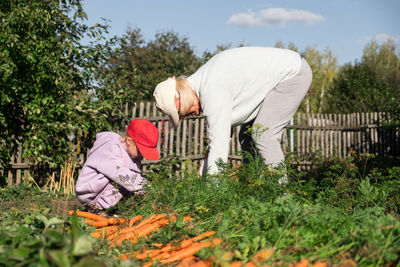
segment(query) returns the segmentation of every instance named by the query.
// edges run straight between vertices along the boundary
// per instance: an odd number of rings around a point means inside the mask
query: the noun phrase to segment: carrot
[[[103,232],[112,233],[118,230],[118,226],[114,225],[110,225],[112,226],[108,226],[99,228],[96,229],[97,232]]]
[[[152,258],[153,260],[166,259],[171,255],[170,252],[165,252],[161,253],[157,255]]]
[[[274,250],[272,249],[262,249],[259,251],[253,256],[252,261],[256,262],[256,263],[265,261],[269,258],[274,254]]]
[[[104,234],[105,233],[98,232],[94,232],[90,234],[92,235],[90,236],[92,236],[96,238],[103,238]]]
[[[326,261],[322,261],[324,262],[317,262],[312,265],[312,267],[326,267],[327,265]]]
[[[254,262],[250,261],[246,263],[243,267],[256,267],[256,264]]]
[[[171,251],[173,248],[171,244],[169,244],[164,247],[159,249],[155,249],[143,250],[142,252],[138,251],[134,253],[134,255],[137,259],[141,259],[152,258],[162,253]]]
[[[206,232],[205,232],[197,236],[192,238],[193,241],[199,241],[212,236],[216,233],[213,231],[208,231]]]
[[[135,227],[128,227],[126,228],[120,229],[120,230],[113,234],[108,237],[107,240],[111,241],[112,240],[116,238],[117,236],[122,235],[126,233],[133,232],[135,229]]]
[[[144,220],[137,225],[138,228],[145,225],[146,224],[150,224],[160,219],[165,217],[165,215],[163,214],[154,214],[152,215],[148,218]]]
[[[154,223],[149,225],[145,225],[145,226],[140,228],[135,231],[129,232],[120,237],[117,241],[116,244],[118,244],[118,245],[122,243],[122,241],[129,239],[134,239],[136,242],[136,238],[145,236],[152,232],[156,231],[160,226],[160,224],[156,222]]]
[[[216,245],[222,242],[220,239],[214,239],[214,240],[202,242],[200,243],[194,243],[190,246],[186,248],[173,252],[168,259],[164,260],[160,260],[162,264],[171,263],[193,255],[198,252],[204,247],[208,247],[212,245]]]
[[[125,219],[121,218],[108,218],[108,225],[117,225],[126,224],[124,223],[129,222]]]
[[[99,220],[97,221],[89,219],[86,219],[85,222],[90,225],[93,226],[97,227],[101,227],[108,226],[108,221],[106,220]]]
[[[86,212],[77,210],[70,210],[69,213],[69,215],[73,215],[75,211],[78,217],[82,217],[93,220],[97,221],[102,220],[106,220],[108,219],[104,217],[90,212]]]
[[[242,262],[241,261],[237,261],[232,263],[231,262],[230,267],[238,267],[242,266]]]
[[[193,256],[189,256],[191,257],[188,257],[184,259],[177,265],[175,266],[178,267],[189,267],[194,266],[195,262],[195,261],[197,258]]]
[[[142,216],[140,215],[138,215],[134,217],[129,220],[129,222],[128,227],[132,227],[136,222],[142,220]]]
[[[195,263],[190,265],[190,267],[208,267],[213,265],[213,263],[211,261],[207,260],[201,260]]]
[[[308,259],[304,259],[302,260],[295,265],[295,267],[308,267],[309,263],[309,260]]]
[[[185,216],[184,218],[183,216],[183,221],[191,221],[194,219],[190,216]]]

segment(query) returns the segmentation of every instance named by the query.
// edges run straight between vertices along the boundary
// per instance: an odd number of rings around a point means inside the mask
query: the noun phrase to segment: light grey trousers
[[[294,77],[281,83],[268,93],[261,105],[259,112],[255,120],[241,126],[239,136],[239,140],[243,150],[247,151],[254,155],[254,142],[259,155],[263,158],[265,163],[274,168],[284,161],[284,154],[281,148],[281,139],[284,128],[290,121],[299,107],[311,84],[312,80],[312,71],[306,60],[302,57],[301,69]],[[253,127],[252,136],[244,133],[248,127],[254,125],[259,125],[262,127]]]

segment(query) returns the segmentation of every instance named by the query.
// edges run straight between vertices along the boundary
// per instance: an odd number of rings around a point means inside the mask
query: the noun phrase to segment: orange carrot
[[[104,217],[90,212],[86,212],[77,210],[70,210],[69,213],[69,215],[73,215],[75,211],[78,217],[83,217],[89,219],[95,220],[97,221],[102,220],[106,220],[108,219]]]
[[[207,260],[201,260],[195,263],[190,265],[190,267],[208,267],[213,265],[213,263],[211,261]]]
[[[246,263],[243,267],[256,267],[256,264],[254,262],[250,261]]]
[[[309,263],[309,260],[308,259],[304,259],[302,260],[295,265],[295,267],[308,267]]]
[[[206,232],[205,232],[195,237],[191,238],[191,240],[195,241],[199,241],[212,236],[216,233],[213,231],[208,231]]]
[[[131,232],[129,232],[119,237],[116,243],[118,245],[122,243],[122,241],[129,239],[134,239],[136,242],[136,238],[145,236],[152,232],[156,231],[159,228],[160,224],[156,222],[155,223],[141,227],[141,228]]]
[[[166,259],[171,255],[170,252],[165,252],[161,253],[157,255],[152,258],[153,260]]]
[[[95,237],[96,238],[103,238],[104,237],[104,233],[98,232],[94,232],[90,234],[92,235],[91,236]]]
[[[141,220],[142,220],[142,216],[140,215],[138,215],[134,217],[129,220],[129,222],[128,227],[132,227],[135,223]]]
[[[118,226],[114,225],[110,225],[112,226],[100,227],[102,228],[97,228],[96,231],[101,232],[107,232],[107,234],[112,233],[118,230]]]
[[[241,261],[237,261],[232,263],[231,262],[230,267],[238,267],[242,266],[242,262]]]
[[[312,265],[312,267],[326,267],[327,265],[326,261],[322,261],[324,262],[317,262]]]
[[[153,261],[150,261],[146,263],[142,266],[145,267],[149,267],[153,265]]]
[[[195,262],[196,263],[195,261],[197,258],[193,256],[189,256],[191,257],[188,257],[184,259],[177,265],[175,266],[178,267],[189,267],[194,266]]]
[[[165,217],[165,215],[163,214],[154,214],[152,215],[148,218],[144,220],[137,225],[138,228],[144,226],[146,224],[150,224],[160,219]]]
[[[117,225],[126,224],[124,223],[129,222],[125,219],[121,218],[108,218],[108,225]]]
[[[194,219],[190,216],[185,216],[184,218],[183,216],[183,221],[191,221]]]
[[[269,258],[274,254],[274,250],[272,249],[262,249],[259,251],[253,256],[252,261],[256,262],[256,263],[265,261]]]
[[[108,221],[106,220],[99,220],[97,221],[89,219],[86,219],[85,222],[90,225],[96,227],[101,227],[108,226]]]
[[[222,242],[220,239],[214,239],[214,240],[202,242],[200,243],[194,243],[190,246],[186,248],[173,252],[168,259],[164,260],[160,260],[162,264],[171,263],[193,255],[198,252],[204,247],[208,247],[212,245],[216,245]]]

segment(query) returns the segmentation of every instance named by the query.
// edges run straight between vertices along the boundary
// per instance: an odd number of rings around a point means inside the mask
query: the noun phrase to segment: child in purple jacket
[[[127,127],[127,136],[121,136],[113,132],[101,132],[96,135],[96,140],[80,173],[76,185],[76,193],[79,201],[90,210],[96,211],[103,210],[116,205],[121,198],[125,196],[131,196],[136,193],[143,193],[143,187],[146,182],[141,173],[141,161],[142,156],[149,160],[159,160],[159,152],[156,146],[159,138],[159,133],[156,127],[150,122],[144,119],[133,119]]]

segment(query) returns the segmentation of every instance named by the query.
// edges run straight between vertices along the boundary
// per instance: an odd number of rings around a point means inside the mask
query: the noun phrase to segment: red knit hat
[[[145,119],[133,119],[130,123],[127,128],[127,133],[132,139],[135,143],[140,152],[145,159],[152,160],[159,160],[159,152],[157,148],[157,144],[159,139],[159,133],[157,128],[149,121]]]

